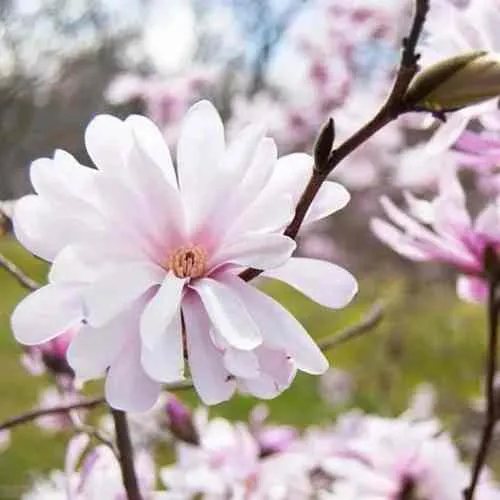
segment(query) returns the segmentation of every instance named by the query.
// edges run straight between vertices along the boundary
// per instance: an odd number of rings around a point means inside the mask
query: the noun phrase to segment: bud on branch
[[[495,55],[480,50],[443,60],[420,71],[411,83],[405,95],[404,99],[409,108],[419,111],[442,112],[453,111],[491,99],[500,95],[500,59]]]
[[[315,165],[315,169],[319,172],[324,172],[328,170],[328,162],[335,138],[335,127],[333,119],[331,117],[326,124],[322,128],[319,133],[314,146],[313,151]]]

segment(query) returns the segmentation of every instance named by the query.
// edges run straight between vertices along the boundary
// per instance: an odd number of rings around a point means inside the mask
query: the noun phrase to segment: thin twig
[[[380,302],[376,302],[371,308],[361,319],[359,322],[353,325],[349,326],[333,335],[319,340],[318,345],[322,351],[326,351],[359,337],[375,328],[379,324],[383,317],[384,309],[384,305]]]
[[[498,325],[498,320],[500,309],[496,296],[497,287],[499,283],[497,279],[491,278],[489,282],[488,299],[487,307],[488,315],[488,347],[486,365],[485,398],[487,404],[486,415],[480,445],[478,449],[474,463],[471,481],[469,486],[464,492],[464,500],[473,500],[475,491],[483,468],[486,460],[493,436],[494,429],[497,417],[496,412],[494,381],[496,371],[497,361]]]
[[[297,205],[294,217],[283,234],[292,238],[296,237],[308,211],[318,192],[330,173],[348,156],[381,129],[404,113],[411,110],[404,98],[411,81],[418,71],[418,62],[419,56],[416,52],[416,47],[424,26],[426,15],[429,9],[430,0],[416,0],[415,11],[409,35],[403,41],[403,48],[399,68],[391,90],[386,101],[372,119],[339,146],[333,150],[324,165],[315,165],[312,175]],[[239,274],[243,280],[248,281],[260,275],[263,270],[248,268]]]
[[[44,416],[60,413],[66,413],[72,410],[83,409],[91,409],[101,405],[105,402],[104,397],[97,397],[95,398],[87,399],[74,403],[47,408],[43,408],[32,410],[8,419],[0,424],[0,431],[6,430],[21,424],[30,422]]]
[[[28,276],[15,264],[4,256],[3,254],[0,254],[0,268],[2,268],[14,277],[18,282],[22,286],[27,289],[32,291],[36,290],[41,287],[40,283],[39,283]]]
[[[44,416],[60,413],[65,413],[79,409],[90,409],[105,403],[104,397],[95,397],[97,398],[88,399],[65,405],[60,405],[49,408],[42,408],[28,411],[16,416],[10,418],[0,424],[0,431],[14,427],[18,425],[30,422]],[[192,388],[194,383],[189,379],[180,382],[163,385],[164,389],[168,391],[186,390]]]
[[[123,482],[128,500],[141,500],[142,498],[140,493],[136,474],[134,466],[134,459],[132,446],[129,431],[127,419],[125,412],[111,408],[111,414],[113,418],[115,426],[116,441],[119,453],[119,459]]]

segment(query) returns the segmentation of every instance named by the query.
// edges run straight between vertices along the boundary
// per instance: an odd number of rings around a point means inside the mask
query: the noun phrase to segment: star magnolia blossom
[[[157,400],[162,382],[169,383],[184,379],[185,358],[197,392],[207,405],[230,399],[236,388],[263,398],[272,398],[289,386],[297,368],[316,375],[327,370],[327,360],[301,325],[278,303],[237,276],[244,267],[264,269],[264,276],[285,281],[326,307],[337,308],[347,305],[357,290],[356,280],[347,271],[333,264],[312,259],[290,258],[296,243],[282,234],[312,172],[312,158],[305,154],[294,154],[277,159],[276,147],[259,126],[249,126],[226,147],[222,121],[210,102],[202,101],[192,107],[185,118],[178,143],[176,169],[160,131],[145,117],[132,116],[123,121],[108,115],[97,116],[86,129],[86,148],[98,170],[84,167],[66,152],[57,151],[53,159],[39,159],[31,165],[31,179],[37,194],[23,197],[14,208],[15,235],[27,248],[40,257],[53,262],[48,285],[30,295],[13,311],[12,330],[19,341],[30,346],[52,339],[73,325],[80,328],[68,351],[68,360],[78,380],[106,376],[106,398],[113,407],[133,411],[147,411]],[[322,218],[345,206],[350,196],[340,184],[326,182],[307,216],[306,223]]]
[[[500,250],[500,215],[498,203],[490,203],[472,222],[465,205],[465,195],[453,169],[445,169],[445,173],[441,179],[440,194],[431,202],[416,199],[410,193],[405,193],[410,215],[402,211],[387,198],[383,196],[381,203],[392,224],[378,218],[372,220],[371,227],[377,237],[401,255],[415,261],[433,261],[449,263],[461,273],[457,282],[457,293],[462,299],[474,302],[483,302],[487,296],[487,283],[480,277],[483,273],[483,254],[486,247],[491,246]]]

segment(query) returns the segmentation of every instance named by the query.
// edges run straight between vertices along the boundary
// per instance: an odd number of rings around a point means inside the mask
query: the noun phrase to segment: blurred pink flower
[[[58,413],[42,416],[36,419],[37,426],[47,431],[54,432],[58,432],[62,430],[72,428],[73,424],[75,420],[79,422],[86,412],[79,410],[75,410],[71,416],[67,413]],[[81,399],[81,396],[74,391],[64,391],[55,386],[51,386],[42,390],[39,397],[38,408],[49,408],[76,403]]]
[[[414,261],[435,261],[449,264],[461,273],[457,282],[457,292],[461,299],[480,303],[486,299],[487,286],[483,278],[483,252],[488,245],[500,250],[500,215],[498,202],[489,203],[473,222],[467,212],[465,194],[457,178],[455,168],[445,169],[441,178],[440,193],[432,202],[417,199],[409,193],[405,193],[410,215],[405,213],[386,197],[381,198],[381,203],[391,223],[375,217],[371,222],[371,228],[377,237],[401,255]]]
[[[54,159],[39,159],[31,165],[31,179],[38,194],[26,196],[15,205],[14,224],[17,238],[36,255],[53,262],[48,285],[28,296],[14,311],[11,325],[18,341],[32,346],[55,338],[70,327],[81,326],[68,351],[68,360],[78,380],[106,376],[106,398],[113,407],[144,412],[158,400],[161,383],[183,380],[185,355],[197,393],[207,405],[230,399],[236,388],[263,398],[274,398],[291,384],[297,368],[316,375],[325,371],[329,363],[298,321],[279,304],[237,276],[246,267],[262,268],[266,277],[285,281],[327,308],[345,307],[357,291],[356,281],[345,269],[325,261],[291,257],[296,242],[281,233],[289,222],[313,168],[312,157],[299,153],[277,159],[276,147],[259,126],[249,126],[226,147],[222,122],[212,104],[203,100],[191,108],[184,121],[177,149],[177,170],[159,130],[145,117],[131,116],[125,121],[106,115],[96,117],[86,129],[86,147],[98,170],[83,167],[68,154],[57,150]],[[318,220],[346,206],[350,196],[338,183],[325,182],[306,217],[306,223]]]
[[[120,500],[127,497],[123,485],[120,466],[112,450],[106,446],[101,445],[86,453],[85,452],[89,444],[89,437],[85,434],[78,434],[68,443],[64,471],[53,471],[48,479],[40,479],[35,482],[31,490],[22,496],[22,500],[62,500],[66,499],[77,500],[99,500],[103,499]],[[155,491],[156,476],[155,465],[151,456],[142,449],[135,455],[135,468],[139,486],[142,495],[145,500],[161,499],[161,493]]]

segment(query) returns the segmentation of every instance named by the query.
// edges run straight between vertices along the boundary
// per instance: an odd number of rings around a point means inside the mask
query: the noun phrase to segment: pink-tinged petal
[[[80,260],[76,247],[68,244],[62,251],[58,253],[50,269],[48,279],[49,283],[88,283],[95,277],[95,268],[86,264],[81,258]]]
[[[134,301],[152,287],[161,283],[165,275],[165,270],[148,262],[139,262],[128,264],[104,274],[84,291],[84,298],[87,314],[87,320],[93,327],[102,326],[126,309]]]
[[[460,240],[462,236],[471,230],[472,221],[463,204],[454,199],[443,196],[440,196],[433,201],[434,215],[433,229],[439,234],[448,239],[455,240]]]
[[[147,374],[154,380],[166,383],[172,383],[184,379],[184,358],[182,332],[180,310],[162,331],[161,335],[153,346],[149,347],[143,343],[141,355],[141,362]]]
[[[73,156],[66,152],[61,150],[56,150],[53,160],[46,158],[41,158],[31,163],[30,170],[30,176],[33,187],[38,194],[52,201],[59,202],[67,204],[71,203],[75,208],[91,210],[95,201],[95,196],[92,189],[94,181],[99,174],[96,170],[81,165]]]
[[[58,208],[52,206],[40,197],[35,195],[27,195],[17,202],[14,209],[14,229],[17,239],[30,251],[44,260],[52,261],[58,253],[69,243],[82,237],[89,228],[88,221],[73,213],[67,213]]]
[[[182,296],[186,280],[178,278],[171,272],[165,278],[159,289],[143,311],[140,323],[141,338],[144,343],[149,349],[153,349],[165,334],[169,328],[174,318],[179,314]]]
[[[263,193],[272,196],[286,192],[292,195],[292,200],[296,206],[312,174],[313,166],[313,160],[311,156],[304,153],[294,153],[282,157],[278,159],[273,170],[273,174],[265,188]]]
[[[251,205],[237,218],[230,222],[230,227],[228,227],[227,239],[235,239],[241,235],[245,235],[248,233],[260,233],[281,232],[293,218],[295,211],[295,207],[291,194],[275,194],[271,197],[265,196],[259,198]]]
[[[476,277],[464,275],[460,275],[457,279],[457,294],[460,299],[469,302],[482,304],[487,301],[488,293],[488,286],[486,281]]]
[[[350,193],[340,184],[335,182],[327,181],[321,187],[316,198],[309,209],[304,221],[307,224],[324,218],[340,210],[346,206],[350,199]]]
[[[114,408],[125,411],[136,412],[144,412],[152,408],[158,399],[160,393],[161,387],[160,383],[152,380],[146,373],[141,365],[140,356],[141,347],[138,332],[131,335],[119,354],[110,367],[105,384],[105,393],[107,402]]]
[[[21,343],[27,345],[36,345],[50,340],[78,324],[83,319],[83,306],[81,296],[81,288],[73,285],[47,285],[30,294],[17,305],[11,317],[11,325],[15,338]]]
[[[452,146],[464,131],[470,118],[460,113],[451,113],[448,118],[446,123],[440,125],[437,131],[433,135],[426,145],[426,152],[430,155],[437,154],[446,150]]]
[[[253,351],[244,351],[228,347],[224,353],[224,364],[228,372],[237,377],[252,378],[259,376],[259,363],[257,357]]]
[[[421,200],[415,197],[411,192],[405,191],[403,193],[404,197],[409,209],[410,214],[421,222],[425,224],[432,224],[434,220],[434,210],[432,202],[425,200]]]
[[[259,347],[256,351],[261,369],[260,376],[251,379],[245,378],[244,380],[238,379],[239,387],[242,392],[246,392],[263,399],[271,399],[279,395],[290,386],[296,374],[296,370],[294,362],[282,351],[276,351],[263,347]]]
[[[375,236],[392,249],[401,255],[411,260],[418,261],[425,261],[432,258],[427,252],[423,250],[416,244],[405,234],[393,226],[382,219],[375,218],[370,221],[370,227]]]
[[[220,175],[225,146],[224,139],[224,131],[222,121],[218,113],[211,103],[207,101],[201,101],[191,107],[183,121],[177,148],[177,164],[179,183],[188,217],[188,222],[191,228],[196,228],[206,216],[207,209],[213,206],[217,194],[217,186],[221,181]]]
[[[254,287],[246,283],[238,277],[227,274],[223,278],[224,282],[234,290],[245,304],[258,326],[264,339],[264,346],[285,352],[291,356],[299,369],[312,374],[320,374],[326,371],[328,367],[328,362],[319,348],[301,324],[285,309],[281,305],[265,294]]]
[[[236,293],[233,292],[231,288],[220,282],[209,278],[204,278],[194,283],[192,287],[198,294],[213,325],[217,332],[227,341],[230,346],[243,350],[251,350],[258,346],[262,341],[261,335],[257,326]]]
[[[141,148],[156,165],[163,174],[164,177],[172,187],[177,188],[177,180],[172,160],[168,146],[161,132],[154,122],[143,116],[137,115],[131,115],[124,122],[130,126],[135,137]]]
[[[497,203],[489,203],[479,214],[476,219],[474,225],[474,231],[494,240],[500,241],[500,205]]]
[[[231,263],[246,267],[254,267],[260,269],[271,269],[282,265],[292,254],[296,248],[296,243],[290,238],[286,236],[278,234],[256,234],[254,233],[238,239],[233,243],[223,246],[215,256],[210,264],[210,268],[214,268],[227,263]]]
[[[279,268],[265,272],[264,276],[280,280],[288,284],[323,306],[335,309],[345,307],[352,299],[357,292],[358,288],[357,281],[348,271],[341,267],[328,262],[314,259],[302,258],[291,258],[288,262]]]
[[[195,388],[204,404],[211,405],[230,399],[235,389],[235,381],[229,377],[228,373],[224,366],[222,353],[217,350],[211,340],[209,333],[210,323],[202,304],[195,294],[188,294],[183,302],[183,311],[186,329],[186,341],[188,353],[188,360],[191,374]]]
[[[73,477],[81,460],[84,451],[87,447],[90,441],[89,435],[84,433],[76,435],[69,441],[66,452],[64,470],[67,479],[68,485],[73,481],[69,479]]]
[[[127,339],[131,325],[137,321],[137,311],[136,307],[132,307],[126,311],[101,327],[95,328],[88,325],[82,327],[70,344],[67,353],[67,358],[68,362],[75,372],[76,378],[81,380],[85,380],[102,377],[106,370],[123,348],[124,343]]]
[[[129,128],[125,125],[123,121],[113,116],[103,114],[95,117],[88,125],[85,132],[85,143],[87,151],[90,157],[99,170],[110,172],[121,172],[124,168],[125,164],[125,160],[131,147],[131,134]]]
[[[456,200],[455,201],[462,211],[466,211],[465,205],[466,203],[466,197],[465,192],[458,178],[457,171],[457,167],[454,161],[453,162],[450,158],[441,165],[439,180],[439,187],[440,197]]]

